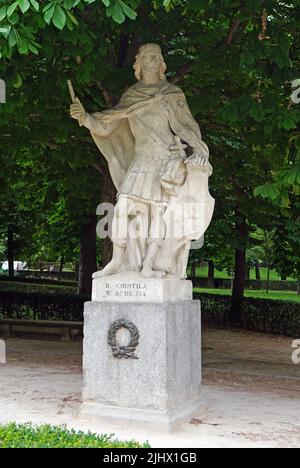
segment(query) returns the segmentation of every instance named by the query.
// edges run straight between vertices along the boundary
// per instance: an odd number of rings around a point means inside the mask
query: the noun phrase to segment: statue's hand
[[[80,99],[76,98],[76,103],[71,104],[70,109],[70,111],[71,117],[77,120],[81,126],[86,119],[87,115],[87,114],[83,106],[79,100]]]
[[[207,165],[209,160],[209,156],[199,152],[194,152],[192,156],[191,156],[185,160],[185,164],[188,164],[194,167],[203,167]]]

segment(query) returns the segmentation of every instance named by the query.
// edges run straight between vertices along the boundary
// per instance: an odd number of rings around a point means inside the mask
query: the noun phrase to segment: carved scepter
[[[72,83],[72,81],[71,80],[67,80],[67,82],[71,98],[72,103],[76,103],[76,98],[74,90]]]
[[[73,104],[77,104],[78,103],[72,83],[72,81],[71,80],[67,80],[67,83],[71,99],[71,100]],[[79,121],[79,125],[82,126],[83,126],[82,122]]]

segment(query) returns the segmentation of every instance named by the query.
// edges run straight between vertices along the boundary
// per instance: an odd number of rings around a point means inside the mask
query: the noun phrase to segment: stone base
[[[173,411],[163,412],[153,410],[129,408],[105,405],[96,403],[83,403],[77,417],[96,423],[116,425],[128,428],[136,428],[147,429],[153,431],[158,431],[173,432],[179,429],[183,424],[192,420],[193,418],[202,419],[206,417],[208,410],[206,402],[200,397],[197,401],[190,403],[183,407],[174,409]]]
[[[116,303],[90,302],[85,304],[84,345],[83,367],[84,375],[83,403],[79,415],[103,422],[117,423],[123,425],[146,425],[170,431],[177,429],[182,423],[188,422],[194,417],[203,416],[204,406],[201,397],[201,314],[199,300],[162,303],[128,303],[124,304]],[[123,354],[132,337],[135,346]],[[128,329],[122,327],[116,332],[119,324],[129,324]],[[120,353],[118,346],[123,346]]]
[[[167,302],[192,300],[193,294],[193,289],[192,282],[188,280],[182,280],[174,277],[158,278],[144,278],[136,272],[123,272],[107,277],[99,277],[97,273],[94,274],[93,279],[92,301],[107,302],[132,302],[136,303],[155,302]]]

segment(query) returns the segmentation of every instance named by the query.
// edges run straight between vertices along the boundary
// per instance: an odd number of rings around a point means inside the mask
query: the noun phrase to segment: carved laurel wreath
[[[113,356],[118,359],[138,359],[138,357],[134,355],[136,349],[139,343],[139,333],[137,327],[131,322],[125,319],[119,319],[111,324],[108,333],[108,343],[112,350]],[[116,339],[117,332],[123,328],[128,330],[131,336],[131,342],[126,346],[119,346]]]

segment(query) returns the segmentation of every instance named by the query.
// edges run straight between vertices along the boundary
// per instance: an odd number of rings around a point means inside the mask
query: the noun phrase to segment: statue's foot
[[[94,274],[94,278],[99,278],[113,275],[114,274],[118,273],[119,270],[121,265],[120,262],[119,262],[112,260],[104,269]]]
[[[166,272],[158,271],[153,271],[152,269],[144,267],[141,272],[141,275],[146,278],[161,278],[165,276],[166,274]]]
[[[154,277],[158,278],[162,278],[166,276],[166,272],[160,271],[154,271],[153,274],[154,272]]]

